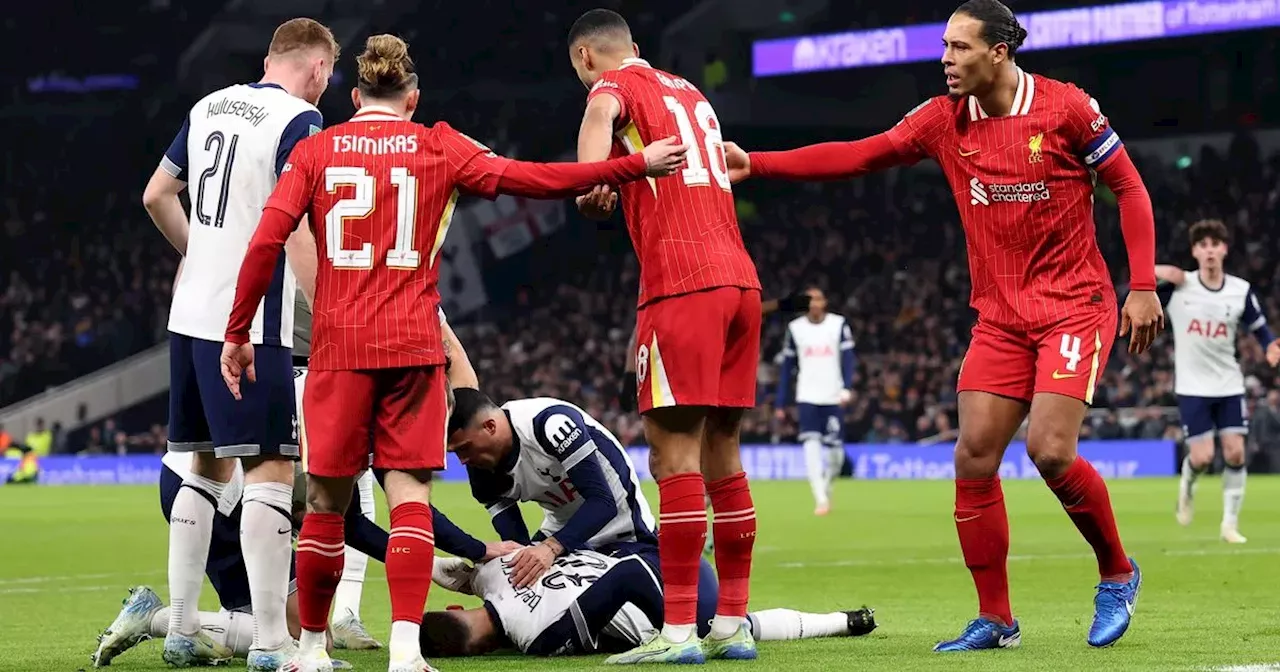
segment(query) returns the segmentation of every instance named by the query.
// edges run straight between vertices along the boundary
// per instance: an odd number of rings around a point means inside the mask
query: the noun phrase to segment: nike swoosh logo
[[[1077,377],[1082,374],[1078,373],[1070,374],[1064,374],[1055,369],[1052,373],[1052,378],[1055,380],[1060,380],[1072,378]]]
[[[979,518],[982,514],[976,514],[971,516],[963,518],[956,517],[955,520],[956,523],[961,523],[970,521]]]
[[[1020,636],[1018,635],[1008,637],[1001,634],[998,641],[998,646],[1003,648],[1012,643],[1018,640]]]
[[[282,528],[277,531],[277,533],[282,535],[285,534],[290,533],[292,532],[292,528]]]
[[[979,150],[966,151],[962,149],[958,149],[959,155],[962,157],[968,157],[977,154],[982,150]]]
[[[1131,617],[1135,611],[1135,606],[1133,602],[1125,602],[1125,606],[1128,613]]]

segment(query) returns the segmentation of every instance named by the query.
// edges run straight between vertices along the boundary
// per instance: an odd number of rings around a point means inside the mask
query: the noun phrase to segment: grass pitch
[[[1014,609],[1023,629],[1022,649],[942,656],[929,650],[936,641],[957,635],[976,610],[976,599],[954,535],[951,482],[841,481],[831,516],[814,518],[806,482],[760,482],[752,485],[760,523],[751,602],[753,608],[785,607],[818,612],[873,606],[880,626],[870,637],[762,644],[758,663],[717,663],[713,668],[749,667],[795,670],[1196,670],[1223,669],[1280,670],[1280,478],[1251,477],[1242,528],[1250,543],[1229,547],[1216,539],[1221,503],[1219,480],[1206,478],[1200,485],[1198,518],[1190,528],[1179,527],[1172,516],[1176,485],[1172,479],[1117,480],[1109,483],[1124,540],[1146,572],[1133,628],[1113,649],[1093,650],[1085,642],[1097,572],[1092,555],[1050,492],[1039,482],[1004,482],[1012,527],[1011,587]],[[65,672],[86,668],[98,632],[113,620],[128,586],[149,583],[165,598],[167,533],[154,488],[112,487],[0,487],[0,626],[0,670]],[[432,661],[444,671],[573,670],[602,669],[600,658],[534,659],[511,654]],[[463,527],[482,537],[492,537],[486,515],[461,484],[437,487],[436,503]],[[361,611],[371,633],[386,641],[389,605],[382,566],[371,562]],[[148,641],[117,659],[112,670],[163,670],[159,642]],[[339,654],[362,670],[385,670],[386,652]],[[433,587],[431,608],[477,601]],[[206,585],[201,606],[216,610],[215,595]],[[652,505],[657,493],[647,483]]]

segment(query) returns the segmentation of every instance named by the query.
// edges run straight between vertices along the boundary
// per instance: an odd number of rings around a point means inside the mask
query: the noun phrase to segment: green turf
[[[764,481],[753,486],[760,523],[751,603],[754,608],[787,607],[811,611],[844,610],[865,604],[875,607],[881,627],[870,637],[764,644],[757,666],[781,666],[785,670],[1185,670],[1280,661],[1280,611],[1276,598],[1280,577],[1280,478],[1252,477],[1242,530],[1251,540],[1245,547],[1229,547],[1216,540],[1221,501],[1217,479],[1201,483],[1201,514],[1190,529],[1179,528],[1173,518],[1173,480],[1112,481],[1111,491],[1124,537],[1147,573],[1133,630],[1113,649],[1092,651],[1085,643],[1097,570],[1090,553],[1051,494],[1039,482],[1006,482],[1013,538],[1011,568],[1012,598],[1024,632],[1022,650],[940,656],[929,651],[934,641],[955,636],[975,611],[973,589],[959,554],[951,519],[952,487],[949,482],[841,482],[836,490],[836,509],[828,518],[813,518],[806,483]],[[164,596],[167,534],[152,488],[0,487],[0,626],[0,670],[78,670],[86,665],[98,631],[112,620],[129,585],[148,582]],[[435,661],[444,672],[599,668],[599,658],[537,660],[507,655],[480,659]],[[460,524],[477,532],[489,532],[483,510],[469,500],[463,485],[439,486],[435,501]],[[362,611],[371,632],[385,639],[388,628],[388,600],[381,566],[372,563]],[[159,643],[152,640],[116,659],[113,670],[160,670]],[[361,670],[386,669],[385,652],[345,656]],[[430,605],[474,604],[474,600],[433,589]],[[204,607],[214,608],[213,592],[205,587]]]

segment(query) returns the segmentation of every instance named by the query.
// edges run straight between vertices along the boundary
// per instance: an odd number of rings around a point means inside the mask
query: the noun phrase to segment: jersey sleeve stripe
[[[160,163],[160,168],[168,174],[176,179],[185,180],[185,170],[174,162],[167,156],[163,156]]]
[[[1118,151],[1122,144],[1119,137],[1112,128],[1108,127],[1101,135],[1086,146],[1084,161],[1087,166],[1093,167],[1101,164]]]

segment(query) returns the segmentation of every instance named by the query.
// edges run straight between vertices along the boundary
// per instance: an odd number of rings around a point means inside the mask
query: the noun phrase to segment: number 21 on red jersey
[[[338,200],[325,215],[325,229],[327,256],[334,268],[344,269],[372,269],[375,255],[374,244],[366,241],[358,248],[344,248],[344,230],[346,222],[365,218],[375,213],[379,186],[375,178],[364,167],[326,167],[324,174],[326,192],[333,194],[342,186],[354,187],[351,197]],[[394,217],[396,227],[394,245],[385,252],[385,263],[390,268],[404,270],[418,269],[421,262],[419,250],[413,249],[418,203],[418,179],[403,167],[392,167],[390,171],[389,184],[381,187],[394,189],[396,194]],[[437,235],[427,262],[428,269],[433,266],[445,237],[446,229],[443,225]],[[452,200],[447,206],[450,211],[453,206]],[[448,221],[450,212],[441,221]]]

